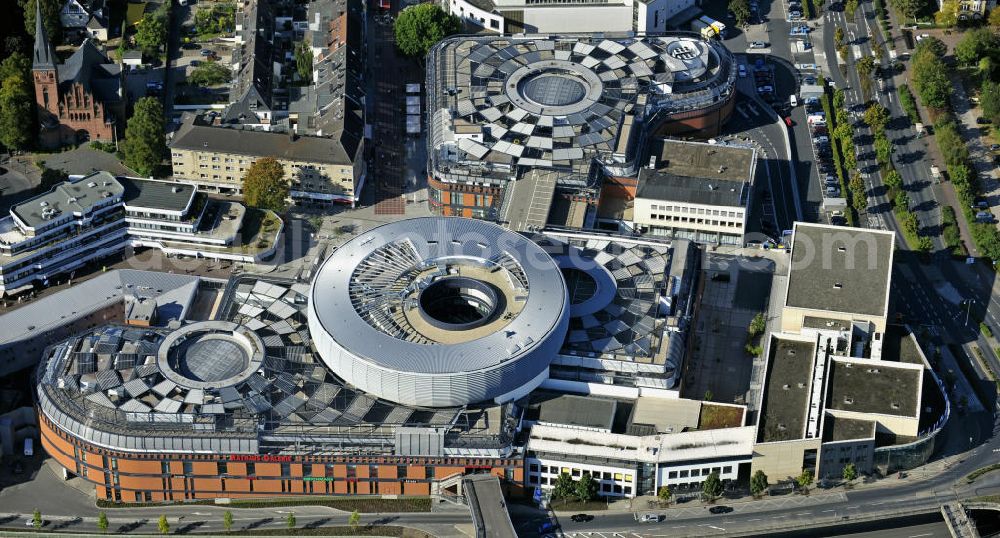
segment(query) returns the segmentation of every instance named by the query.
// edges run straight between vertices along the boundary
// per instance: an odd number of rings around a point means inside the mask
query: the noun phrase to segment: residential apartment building
[[[66,0],[60,11],[60,20],[64,35],[67,40],[77,37],[86,37],[104,42],[108,41],[108,28],[110,5],[104,0]]]
[[[70,272],[87,263],[122,251],[128,246],[156,247],[169,253],[252,262],[262,253],[241,250],[239,242],[245,207],[236,203],[210,200],[193,186],[159,181],[115,177],[107,172],[97,172],[84,177],[58,184],[50,191],[13,206],[9,216],[0,219],[0,292],[12,295],[30,288],[36,283],[46,284],[52,277]]]
[[[361,139],[352,139],[354,143],[346,145],[336,138],[292,134],[212,126],[193,116],[188,116],[169,144],[174,180],[197,185],[212,191],[233,194],[241,193],[244,174],[258,158],[273,157],[282,165],[286,178],[291,182],[291,198],[299,203],[341,203],[353,206],[356,202],[366,176],[366,166]]]
[[[645,234],[686,239],[704,243],[743,245],[756,165],[756,150],[748,147],[737,147],[672,140],[660,140],[653,143],[648,166],[639,171],[637,185],[631,211],[625,206],[621,219],[629,223],[635,230]]]

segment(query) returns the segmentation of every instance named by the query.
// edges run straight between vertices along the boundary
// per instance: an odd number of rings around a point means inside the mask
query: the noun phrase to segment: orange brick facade
[[[429,191],[429,205],[432,212],[437,215],[491,219],[490,210],[494,205],[497,197],[502,195],[502,188],[443,182],[430,175],[428,179]],[[702,109],[674,114],[667,117],[653,129],[656,137],[669,136],[680,134],[709,137],[718,135],[723,125],[729,120],[735,105],[735,91],[729,98]],[[631,200],[635,194],[635,186],[627,187],[628,178],[613,178],[610,196]],[[603,190],[609,188],[607,177],[600,196],[604,197]]]
[[[501,188],[440,182],[431,175],[428,179],[429,187],[429,204],[431,211],[435,214],[445,216],[456,216],[474,218],[488,218],[488,212],[495,202],[495,198],[501,194]]]
[[[39,134],[42,147],[51,148],[79,143],[86,139],[110,142],[114,140],[114,125],[111,121],[112,114],[108,111],[105,104],[98,101],[79,83],[72,84],[67,91],[60,93],[55,69],[35,70],[33,74],[36,103],[40,122],[43,126]]]
[[[234,456],[223,454],[136,454],[111,451],[88,444],[64,432],[41,414],[39,421],[42,448],[70,472],[95,484],[97,498],[120,502],[158,502],[191,499],[270,497],[285,495],[394,495],[427,496],[436,491],[437,482],[460,475],[481,472],[490,472],[518,488],[524,479],[522,462],[512,459],[312,456],[263,456],[287,460],[278,462],[252,461],[233,461]]]

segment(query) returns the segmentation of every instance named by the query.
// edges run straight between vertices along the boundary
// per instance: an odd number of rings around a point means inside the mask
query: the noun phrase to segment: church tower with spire
[[[59,144],[59,103],[57,59],[46,31],[40,6],[40,1],[36,1],[36,27],[32,70],[39,124],[39,135],[42,146],[49,147]]]
[[[92,140],[111,142],[116,141],[117,118],[123,118],[127,101],[121,67],[110,60],[93,40],[88,39],[64,62],[59,62],[47,34],[39,2],[36,2],[36,30],[32,61],[32,72],[39,126],[39,145],[51,149]]]

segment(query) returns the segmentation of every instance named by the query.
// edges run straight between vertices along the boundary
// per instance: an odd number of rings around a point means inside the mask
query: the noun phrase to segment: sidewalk
[[[903,484],[917,483],[945,472],[959,461],[964,459],[968,454],[961,453],[942,458],[905,472],[901,480],[895,473],[883,479],[870,479],[869,483],[864,483],[865,478],[859,477],[849,489],[841,484],[824,488],[819,487],[816,483],[810,486],[808,496],[786,490],[774,495],[767,495],[757,499],[749,495],[737,498],[721,497],[712,504],[704,502],[699,498],[677,503],[676,498],[671,500],[670,504],[662,507],[658,504],[650,505],[649,502],[660,503],[656,496],[640,496],[633,499],[621,499],[610,502],[606,510],[600,510],[601,514],[657,512],[661,513],[675,511],[695,509],[702,510],[714,505],[724,505],[728,506],[751,505],[761,511],[786,507],[790,504],[806,504],[815,505],[827,502],[840,502],[846,500],[847,492],[853,492],[897,487]],[[580,512],[579,507],[563,510],[553,505],[552,512],[562,516]]]
[[[934,196],[942,207],[947,206],[952,207],[955,211],[961,238],[970,256],[978,256],[979,254],[970,232],[969,228],[953,186],[950,182],[942,182],[931,186]],[[895,88],[899,88],[901,84],[907,84],[911,91],[915,91],[909,81],[910,63],[912,56],[912,51],[906,50],[905,39],[901,32],[901,26],[897,20],[895,10],[887,6],[888,15],[890,20],[890,36],[893,44],[898,46],[898,50],[906,52],[905,60],[899,60],[906,68],[901,72],[897,72],[893,78]],[[944,170],[945,162],[935,137],[927,134],[923,139],[926,152],[924,159],[928,166],[935,165]],[[927,125],[931,124],[931,115],[915,95],[916,105],[921,118]],[[954,108],[956,96],[952,93],[952,105]],[[957,84],[955,88],[961,88],[961,84]],[[901,56],[900,52],[896,53]]]

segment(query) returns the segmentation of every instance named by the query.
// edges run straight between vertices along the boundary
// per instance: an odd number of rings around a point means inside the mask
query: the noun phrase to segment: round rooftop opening
[[[500,294],[491,284],[464,277],[456,276],[438,279],[425,288],[419,295],[419,305],[424,318],[430,324],[440,329],[459,330],[475,328],[489,323],[497,312],[502,310]]]
[[[215,382],[225,380],[238,375],[248,367],[250,359],[246,349],[239,343],[224,335],[216,334],[198,335],[181,344],[181,348],[171,357],[171,366],[176,372],[184,377],[195,381],[206,382]]]
[[[544,71],[534,76],[528,77],[521,82],[521,94],[528,99],[543,106],[568,106],[582,101],[587,95],[587,88],[583,81],[568,73]]]
[[[562,272],[566,285],[571,306],[581,304],[595,296],[597,292],[597,283],[593,276],[582,270],[574,267],[561,267],[560,270]]]

